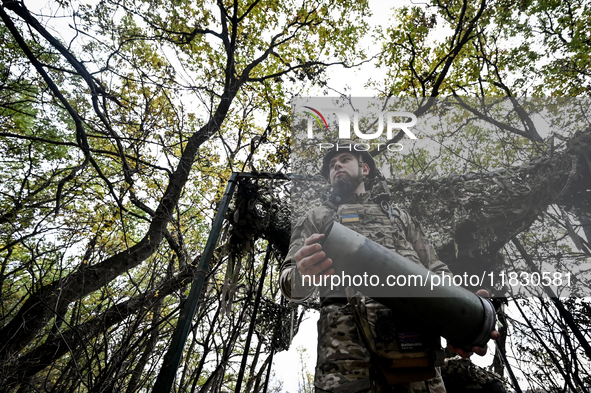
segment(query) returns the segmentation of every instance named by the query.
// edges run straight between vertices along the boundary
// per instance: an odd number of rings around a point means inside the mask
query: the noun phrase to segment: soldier
[[[321,310],[318,325],[318,354],[315,375],[316,393],[329,391],[343,393],[370,392],[445,392],[439,369],[424,362],[435,357],[436,352],[441,352],[439,337],[417,334],[411,322],[397,317],[394,311],[369,298],[351,294],[347,288],[320,287]],[[319,279],[334,273],[333,261],[325,255],[319,242],[323,239],[326,228],[334,221],[338,221],[370,239],[390,249],[438,274],[451,274],[446,265],[439,260],[432,245],[428,242],[418,223],[404,211],[393,206],[386,200],[387,210],[368,192],[364,181],[375,178],[377,171],[374,160],[367,151],[355,151],[353,141],[341,140],[324,156],[321,173],[332,185],[332,195],[322,205],[308,212],[293,228],[289,252],[281,267],[280,285],[284,296],[298,302],[310,296],[315,288],[307,282],[302,284],[302,275]],[[449,345],[450,350],[468,358],[472,353]],[[412,337],[415,350],[406,348],[408,337]],[[474,347],[473,351],[483,356],[487,349]],[[493,332],[490,337],[496,338],[499,333]]]

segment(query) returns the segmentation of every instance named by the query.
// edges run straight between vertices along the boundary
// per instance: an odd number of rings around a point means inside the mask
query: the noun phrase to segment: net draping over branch
[[[589,218],[591,202],[591,129],[575,135],[561,151],[548,150],[537,158],[519,166],[481,173],[453,174],[439,178],[409,179],[398,178],[386,180],[391,196],[392,202],[406,209],[421,223],[438,250],[441,259],[449,265],[455,273],[480,271],[485,268],[498,268],[503,260],[497,253],[512,237],[526,230],[538,219],[542,219],[549,205],[555,205],[576,217]],[[239,253],[250,247],[251,242],[260,238],[268,240],[279,255],[284,256],[289,245],[289,229],[291,224],[307,211],[320,204],[329,192],[329,185],[318,175],[303,180],[299,178],[290,182],[279,180],[241,180],[235,204],[227,216],[231,226],[229,233],[233,252]],[[588,242],[569,229],[568,233],[579,248],[589,255]],[[565,213],[561,218],[566,229],[573,227]],[[374,184],[374,192],[383,192],[382,184]]]
[[[559,225],[583,258],[589,256],[589,242],[573,229],[572,219],[576,218],[582,225],[590,217],[591,195],[591,130],[576,133],[561,150],[549,148],[535,158],[521,165],[487,172],[459,174],[419,179],[400,178],[386,179],[392,202],[408,210],[422,225],[435,244],[441,259],[448,264],[456,275],[466,271],[471,273],[493,268],[500,268],[511,256],[501,250],[515,235],[531,233],[536,225],[550,219]],[[276,282],[280,260],[285,257],[289,244],[290,226],[305,212],[321,203],[331,189],[326,181],[313,174],[304,179],[300,176],[289,179],[267,179],[276,175],[265,174],[267,178],[241,178],[233,203],[226,215],[224,251],[234,259],[246,257],[255,246],[257,239],[268,241],[274,253],[275,263],[270,274],[271,283]],[[292,338],[296,333],[303,314],[297,306],[278,302],[276,297],[263,297],[257,317],[257,336],[275,350],[287,350]],[[552,216],[549,206],[556,206],[563,214]],[[374,192],[384,192],[383,186],[377,182],[372,186]],[[504,296],[504,288],[497,288],[496,296]],[[304,308],[317,307],[318,303],[303,304]],[[532,241],[530,248],[535,249],[536,242]],[[545,239],[550,243],[561,239]],[[468,375],[468,380],[477,381]]]

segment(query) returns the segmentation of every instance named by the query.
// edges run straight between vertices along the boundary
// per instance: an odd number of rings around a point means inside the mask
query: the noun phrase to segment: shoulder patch
[[[360,221],[359,213],[357,209],[345,209],[342,211],[341,218],[341,223],[358,222]]]

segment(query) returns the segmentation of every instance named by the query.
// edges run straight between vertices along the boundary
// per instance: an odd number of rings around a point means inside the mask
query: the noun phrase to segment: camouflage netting
[[[387,180],[392,201],[410,212],[422,225],[437,249],[440,257],[457,275],[466,272],[473,273],[498,266],[502,260],[498,251],[513,236],[525,230],[537,220],[550,204],[556,204],[582,220],[591,220],[591,130],[579,133],[569,141],[566,148],[559,152],[551,152],[521,166],[483,173],[453,174],[445,177],[414,180],[406,179]],[[320,204],[330,190],[327,182],[319,176],[312,176],[305,180],[298,179],[286,184],[285,180],[241,179],[234,206],[227,216],[232,226],[230,232],[238,250],[256,239],[262,238],[270,241],[279,254],[285,255],[289,244],[289,232],[291,223],[308,210]],[[584,251],[591,255],[585,241],[572,233],[575,242],[583,247]],[[373,185],[374,192],[385,192],[380,183]]]
[[[261,238],[269,241],[274,250],[283,257],[287,254],[291,227],[289,205],[285,203],[285,180],[241,178],[234,196],[234,200],[226,215],[227,222],[230,226],[229,231],[231,248],[231,252],[240,254],[252,248],[255,241]]]
[[[591,222],[591,129],[576,135],[562,151],[551,151],[521,166],[483,173],[454,174],[439,178],[386,180],[392,202],[404,208],[420,222],[435,245],[441,259],[458,275],[465,271],[473,273],[499,265],[502,261],[499,251],[513,236],[526,230],[543,215],[549,205],[554,204],[578,218],[581,223]],[[321,203],[329,191],[328,183],[317,176],[288,181],[284,175],[260,174],[268,178],[240,178],[233,205],[227,213],[227,230],[230,237],[231,252],[239,256],[252,249],[257,239],[267,240],[276,254],[277,262],[284,257],[288,249],[291,225],[298,216]],[[301,319],[302,313],[292,306],[276,304],[267,300],[262,303],[257,332],[277,350],[287,349]],[[446,382],[458,388],[449,391],[464,391],[471,386],[481,385],[482,391],[504,391],[503,381],[499,376],[476,367],[468,361],[452,359],[445,368]],[[588,242],[569,229],[569,234],[587,255],[591,255]],[[384,193],[382,185],[378,183],[373,186],[373,192]],[[274,331],[272,338],[264,333]]]
[[[281,180],[273,179],[274,175],[266,175],[266,179],[241,178],[234,194],[233,202],[226,214],[226,229],[227,247],[231,260],[237,260],[247,256],[255,247],[255,242],[260,239],[268,240],[272,253],[271,264],[274,263],[275,277],[278,275],[279,263],[287,253],[290,234],[289,211],[288,204],[280,203],[282,197],[286,194],[285,185],[285,179]],[[297,304],[282,301],[279,305],[275,299],[262,297],[256,319],[256,327],[257,337],[264,342],[267,347],[276,351],[289,350],[291,340],[298,330],[308,304],[301,308]]]
[[[445,364],[441,369],[442,376],[445,382],[446,388],[449,393],[457,393],[467,391],[477,391],[481,393],[499,393],[507,391],[507,385],[505,380],[497,374],[476,365],[468,359],[464,359],[459,356],[445,359]]]
[[[266,299],[259,305],[261,307],[257,316],[256,329],[259,339],[261,339],[271,346],[276,351],[288,350],[291,343],[291,339],[297,334],[304,312],[298,312],[298,307],[296,303],[277,304]],[[270,336],[269,332],[274,332]]]

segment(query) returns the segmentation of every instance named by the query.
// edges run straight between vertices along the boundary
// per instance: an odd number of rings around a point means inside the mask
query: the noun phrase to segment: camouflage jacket
[[[436,273],[449,272],[447,266],[439,260],[432,245],[428,242],[419,224],[403,210],[394,208],[397,217],[391,220],[377,203],[370,203],[370,193],[355,195],[338,205],[328,202],[308,212],[293,228],[288,255],[281,266],[280,282],[282,293],[291,300],[300,301],[310,296],[314,289],[304,291],[296,286],[301,282],[299,273],[295,267],[294,255],[303,245],[306,238],[315,233],[324,233],[328,225],[334,221],[340,222],[363,235]],[[340,302],[333,297],[327,302],[325,297],[326,293],[320,292],[322,306],[318,326],[318,355],[315,376],[315,386],[322,390],[352,393],[370,389],[372,382],[370,378],[371,362],[371,353],[360,333],[355,321],[352,309],[347,303],[344,288],[338,288],[343,298]],[[437,379],[426,382],[406,384],[406,390],[416,392],[429,390],[422,389],[428,384],[431,392],[445,392],[439,374]],[[369,298],[367,310],[373,310],[372,315],[368,315],[370,328],[375,334],[375,316],[385,312],[391,312]],[[387,354],[397,351],[396,345],[385,341],[375,343],[379,351]]]

